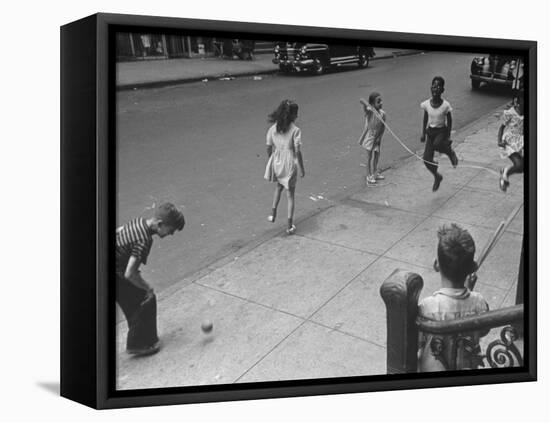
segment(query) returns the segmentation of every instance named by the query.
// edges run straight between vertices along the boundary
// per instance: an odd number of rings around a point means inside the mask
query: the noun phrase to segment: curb
[[[214,80],[225,77],[233,77],[231,78],[259,75],[264,75],[277,73],[279,69],[270,69],[266,70],[245,71],[238,73],[225,73],[221,75],[206,75],[198,77],[193,77],[158,81],[148,82],[144,82],[120,85],[116,87],[116,91],[125,91],[137,89],[141,89],[158,88],[196,82],[200,82],[205,79]]]
[[[168,86],[179,85],[188,83],[199,82],[205,79],[216,79],[224,77],[233,77],[233,78],[250,76],[275,74],[280,71],[277,67],[273,69],[256,70],[244,71],[236,73],[225,73],[221,75],[206,75],[200,76],[157,81],[140,82],[128,84],[124,84],[116,86],[116,91],[124,91],[140,89],[159,88]],[[405,52],[397,51],[390,55],[386,55],[377,57],[370,58],[370,62],[380,60],[391,59],[401,57],[422,54],[426,52],[423,50],[413,50]]]

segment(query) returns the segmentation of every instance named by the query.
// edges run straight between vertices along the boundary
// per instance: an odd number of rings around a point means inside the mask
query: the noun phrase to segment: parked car
[[[505,86],[514,89],[519,89],[523,88],[523,61],[518,57],[493,55],[482,57],[477,57],[473,59],[471,66],[471,73],[470,77],[472,90],[476,90],[480,88],[482,84]]]
[[[293,43],[278,43],[274,50],[274,54],[273,63],[279,65],[279,69],[284,72],[297,72],[308,71],[318,75],[323,74],[327,69],[344,65],[355,64],[362,68],[368,67],[369,59],[375,55],[373,47],[368,47],[352,45],[332,45],[313,43],[303,43],[295,42]]]

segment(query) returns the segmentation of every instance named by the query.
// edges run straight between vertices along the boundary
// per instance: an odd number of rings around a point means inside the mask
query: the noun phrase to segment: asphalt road
[[[233,253],[253,241],[284,229],[286,225],[286,198],[281,199],[278,222],[268,223],[274,186],[262,179],[266,160],[265,134],[268,127],[267,116],[284,98],[294,99],[300,106],[297,124],[302,130],[306,176],[297,183],[296,219],[328,206],[331,202],[364,183],[363,150],[356,144],[363,126],[363,115],[358,100],[373,91],[381,92],[388,124],[408,147],[418,151],[422,114],[418,104],[430,96],[431,77],[442,74],[446,80],[445,96],[453,106],[454,129],[458,130],[510,100],[506,93],[491,91],[474,92],[470,90],[469,67],[473,54],[453,53],[431,53],[372,62],[369,68],[337,71],[322,76],[286,75],[263,76],[260,81],[250,77],[232,80],[185,84],[177,87],[118,92],[117,99],[118,224],[140,215],[150,216],[152,204],[167,200],[182,206],[187,222],[184,231],[162,240],[156,238],[147,264],[142,273],[159,291],[194,273],[220,258]],[[381,167],[386,166],[409,155],[387,131],[382,142]]]

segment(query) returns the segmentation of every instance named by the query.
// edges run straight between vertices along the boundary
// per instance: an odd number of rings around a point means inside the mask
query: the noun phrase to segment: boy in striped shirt
[[[153,240],[153,234],[163,238],[183,229],[185,222],[183,214],[172,203],[163,203],[155,209],[154,217],[147,219],[137,218],[118,228],[116,234],[116,300],[125,315],[129,328],[127,338],[127,353],[135,355],[155,354],[159,349],[159,340],[157,335],[156,318],[156,298],[153,288],[142,277],[139,270],[141,264],[146,264]]]

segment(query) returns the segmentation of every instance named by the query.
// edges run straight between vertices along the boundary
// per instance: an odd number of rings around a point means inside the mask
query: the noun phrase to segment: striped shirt
[[[118,228],[116,234],[116,273],[124,275],[128,262],[131,256],[136,257],[141,264],[146,264],[149,253],[153,242],[151,230],[147,225],[145,219],[141,218],[137,218]]]

